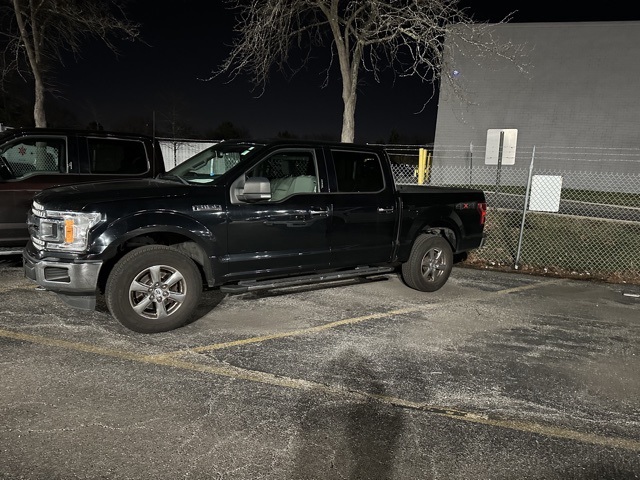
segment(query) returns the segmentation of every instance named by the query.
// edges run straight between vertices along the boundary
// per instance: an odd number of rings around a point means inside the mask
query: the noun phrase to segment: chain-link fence
[[[168,170],[183,162],[194,155],[219,142],[219,140],[203,140],[181,139],[159,138],[159,141],[163,156],[165,167]]]
[[[423,179],[425,184],[479,188],[485,191],[488,205],[485,246],[473,253],[469,261],[489,268],[502,267],[571,277],[594,278],[617,282],[640,283],[640,149],[587,149],[547,147],[519,151],[512,165],[486,164],[484,148],[468,147],[437,148],[430,153]],[[395,154],[393,168],[397,183],[418,184],[417,149]]]

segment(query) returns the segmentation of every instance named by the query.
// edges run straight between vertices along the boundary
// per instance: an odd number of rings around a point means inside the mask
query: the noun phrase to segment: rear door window
[[[336,174],[337,186],[338,192],[378,192],[384,188],[384,179],[381,165],[378,156],[370,152],[364,152],[332,150],[332,157]]]
[[[142,174],[147,172],[149,168],[145,147],[141,141],[131,140],[90,138],[87,139],[90,163],[90,173],[95,174],[124,174],[128,175],[135,174]]]

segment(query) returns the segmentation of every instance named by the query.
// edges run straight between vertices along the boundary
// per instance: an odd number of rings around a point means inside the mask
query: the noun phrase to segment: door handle
[[[329,215],[329,211],[327,210],[318,210],[310,209],[309,211],[309,215],[312,217],[323,216],[327,216]]]
[[[384,213],[386,214],[395,212],[393,207],[389,208],[378,207],[377,212],[380,213]]]

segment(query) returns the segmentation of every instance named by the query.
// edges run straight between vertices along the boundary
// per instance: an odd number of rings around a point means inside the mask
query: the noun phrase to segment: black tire
[[[422,234],[415,239],[408,261],[402,265],[402,277],[405,283],[410,287],[417,290],[431,292],[438,290],[447,282],[453,266],[453,256],[452,249],[447,240],[438,235]]]
[[[138,248],[130,252],[117,262],[108,278],[105,290],[105,300],[110,313],[123,325],[131,330],[142,333],[157,333],[171,330],[181,327],[189,320],[200,301],[202,293],[202,280],[198,269],[193,260],[174,249],[163,245],[151,245]]]

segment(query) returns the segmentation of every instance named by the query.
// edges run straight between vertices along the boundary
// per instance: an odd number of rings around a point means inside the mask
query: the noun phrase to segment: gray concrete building
[[[535,147],[537,168],[624,174],[640,174],[640,21],[621,22],[524,23],[495,25],[494,34],[504,41],[524,46],[523,61],[528,65],[524,75],[508,62],[498,59],[479,61],[472,51],[455,50],[449,58],[445,58],[450,78],[465,91],[466,101],[455,95],[451,85],[442,81],[438,108],[433,159],[434,165],[455,165],[490,169],[501,138],[504,142],[503,154],[512,156],[513,165],[505,166],[505,181],[509,176],[509,168],[528,167]]]

